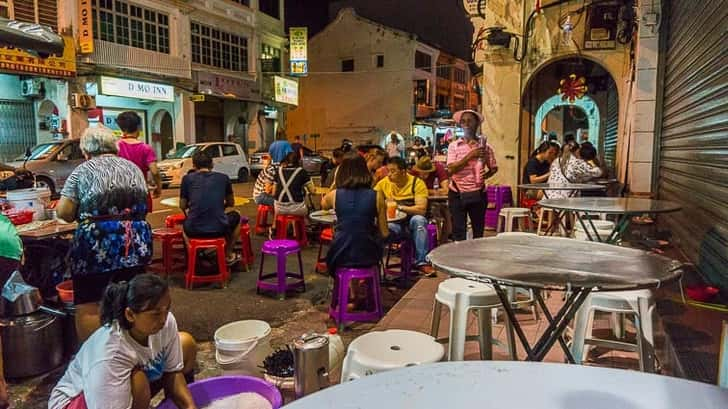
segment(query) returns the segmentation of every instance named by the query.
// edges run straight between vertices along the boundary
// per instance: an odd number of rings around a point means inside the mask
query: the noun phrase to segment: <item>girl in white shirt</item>
[[[106,288],[100,309],[102,326],[85,342],[52,392],[49,401],[48,409],[126,409],[149,408],[151,398],[163,388],[166,397],[172,399],[178,408],[197,408],[187,387],[187,381],[192,379],[197,345],[189,334],[177,332],[176,320],[170,312],[171,299],[167,283],[156,275],[140,274],[129,282],[113,283]]]

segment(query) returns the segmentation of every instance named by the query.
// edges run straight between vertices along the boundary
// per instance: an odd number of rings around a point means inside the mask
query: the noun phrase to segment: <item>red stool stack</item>
[[[289,224],[293,223],[294,235],[293,239],[297,241],[301,247],[305,247],[308,243],[306,234],[305,223],[305,216],[287,215],[277,215],[275,220],[276,224],[276,239],[281,240],[287,239],[287,229]]]
[[[322,254],[323,246],[330,244],[333,239],[334,233],[332,228],[324,228],[321,232],[319,239],[319,248],[317,261],[316,268],[316,272],[321,273],[325,273],[327,270],[326,259],[325,255],[322,259]]]
[[[256,234],[263,234],[267,232],[270,227],[272,227],[272,224],[268,223],[268,218],[269,212],[272,216],[274,213],[274,209],[272,206],[264,205],[258,205],[257,211],[255,231]]]
[[[189,289],[195,284],[200,283],[219,282],[224,288],[228,280],[229,273],[225,257],[225,238],[219,238],[217,239],[191,239],[189,240],[187,273],[185,279],[186,288]],[[215,249],[217,257],[218,267],[218,274],[201,276],[196,274],[196,268],[197,252],[201,249]]]
[[[178,225],[183,223],[185,218],[185,214],[171,215],[165,218],[165,228],[152,229],[152,239],[162,242],[162,257],[153,260],[147,269],[151,272],[162,274],[167,278],[175,269],[184,270],[184,240],[182,230],[175,228]],[[176,258],[175,253],[179,253]]]

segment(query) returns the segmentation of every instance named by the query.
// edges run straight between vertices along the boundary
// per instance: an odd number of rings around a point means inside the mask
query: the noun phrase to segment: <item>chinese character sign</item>
[[[291,27],[289,32],[290,42],[290,66],[292,75],[306,75],[308,71],[307,60],[307,27]]]
[[[275,101],[288,104],[294,105],[298,106],[298,82],[294,80],[289,79],[277,76],[274,77],[275,97]]]

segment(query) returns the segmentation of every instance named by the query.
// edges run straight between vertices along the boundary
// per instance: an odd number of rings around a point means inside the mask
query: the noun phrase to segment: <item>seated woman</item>
[[[600,168],[578,157],[579,145],[573,140],[563,146],[561,156],[552,162],[550,169],[550,175],[547,183],[556,184],[583,183],[589,181],[590,179],[600,177],[603,173]],[[549,193],[549,198],[565,198],[573,196],[573,191],[558,190]]]
[[[160,390],[180,408],[196,408],[195,404],[186,383],[192,380],[196,356],[196,344],[190,334],[178,332],[176,320],[170,311],[171,299],[167,283],[156,275],[142,274],[127,282],[110,284],[106,289],[101,305],[101,316],[103,324],[83,345],[50,395],[48,409],[115,408],[148,409],[150,401]]]
[[[305,215],[309,212],[305,201],[306,190],[312,190],[313,184],[308,173],[302,168],[300,156],[295,152],[288,153],[275,174],[275,187],[273,191],[273,195],[276,199],[275,208],[276,214]]]
[[[90,127],[80,137],[80,147],[88,160],[75,168],[64,184],[57,210],[58,217],[68,222],[78,221],[78,227],[72,242],[69,256],[76,309],[76,326],[79,342],[83,342],[100,326],[98,304],[107,285],[111,282],[129,281],[137,274],[144,273],[146,265],[151,261],[152,251],[151,226],[146,222],[147,208],[147,184],[143,174],[135,164],[117,156],[117,138],[110,129],[103,127]]]

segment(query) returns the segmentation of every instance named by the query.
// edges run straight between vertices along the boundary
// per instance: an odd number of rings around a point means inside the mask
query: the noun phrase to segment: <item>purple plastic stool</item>
[[[379,278],[378,265],[366,268],[340,268],[336,269],[334,286],[331,303],[329,311],[329,315],[337,324],[342,329],[344,322],[378,321],[383,315],[383,311]],[[350,285],[353,280],[366,280],[370,283],[371,287],[368,293],[370,304],[374,306],[371,310],[358,312],[348,312],[347,309],[349,298],[349,289]]]
[[[511,187],[507,185],[489,185],[487,188],[488,203],[495,206],[486,210],[485,219],[485,226],[494,229],[497,227],[498,216],[502,208],[512,206],[513,203]]]
[[[237,394],[249,392],[257,393],[269,401],[273,409],[279,409],[283,404],[283,400],[279,391],[276,387],[261,379],[249,376],[223,376],[221,377],[209,378],[188,385],[192,397],[198,407],[208,406],[213,401]],[[155,408],[160,409],[175,409],[178,407],[169,399],[165,399]]]
[[[403,239],[398,241],[399,247],[400,262],[395,264],[389,262],[393,251],[392,245],[396,243],[391,243],[387,248],[387,254],[384,266],[383,273],[384,279],[387,276],[393,276],[401,278],[406,286],[407,285],[414,261],[414,249],[413,244],[410,239]]]
[[[428,237],[428,252],[433,250],[436,246],[437,248],[438,242],[437,238],[438,232],[437,225],[434,223],[430,223],[426,226]]]
[[[269,240],[264,243],[261,250],[261,258],[259,274],[257,285],[257,294],[262,290],[272,290],[277,292],[279,299],[283,300],[287,290],[292,289],[301,288],[305,293],[305,284],[302,261],[299,242],[292,240]],[[277,259],[277,269],[275,273],[263,274],[265,254],[275,255]],[[300,273],[286,272],[286,261],[287,255],[297,253]],[[275,277],[275,281],[265,281]]]

